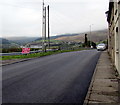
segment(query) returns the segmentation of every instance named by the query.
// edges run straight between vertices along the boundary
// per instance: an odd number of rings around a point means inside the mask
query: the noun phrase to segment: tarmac
[[[117,81],[120,81],[118,78],[119,75],[118,74],[114,67],[112,62],[111,61],[110,56],[109,56],[107,51],[103,51],[101,54],[101,55],[98,62],[94,73],[93,76],[88,92],[83,105],[94,105],[92,104],[99,105],[103,105],[107,104],[114,105],[120,105],[120,92],[118,88],[120,87],[118,87],[120,83]]]
[[[117,77],[119,77],[118,73],[115,69],[110,57],[111,56],[109,56],[107,51],[104,51],[102,52],[96,67],[95,71],[93,75],[93,77],[91,81],[90,86],[83,105],[104,105],[108,104],[113,105],[120,105],[120,79]],[[6,60],[5,62],[1,62],[1,65],[0,66],[8,65],[12,63],[15,63],[22,62],[30,59],[23,59],[21,60],[16,60],[10,61],[12,60]]]

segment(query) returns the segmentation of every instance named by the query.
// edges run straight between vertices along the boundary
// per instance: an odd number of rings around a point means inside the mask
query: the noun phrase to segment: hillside
[[[64,34],[53,36],[50,37],[50,39],[54,39],[52,40],[59,38],[69,36],[73,36],[80,35],[78,33],[76,34]],[[34,41],[37,41],[42,40],[42,38],[39,38]]]
[[[107,39],[107,37],[108,31],[106,30],[102,30],[98,31],[95,31],[91,32],[91,36],[90,37],[90,32],[86,32],[87,35],[88,33],[88,39],[92,40],[93,42],[97,42],[102,41]],[[68,41],[82,42],[84,42],[84,37],[85,33],[81,33],[76,35],[70,36],[69,35],[67,36],[59,37],[54,40]]]
[[[33,41],[37,39],[39,37],[6,37],[7,40],[17,43],[22,45]]]
[[[20,46],[16,43],[8,40],[4,38],[0,38],[0,48],[9,48],[14,47],[18,47]]]
[[[0,38],[0,44],[10,44],[10,41],[6,39],[2,38]]]
[[[65,41],[70,42],[84,42],[84,35],[87,34],[88,34],[88,39],[94,42],[98,42],[103,41],[107,39],[107,35],[108,33],[107,29],[105,30],[95,31],[91,32],[91,36],[90,37],[90,32],[82,33],[65,34],[63,34],[54,36],[50,36],[52,37],[50,38],[53,44],[54,42],[55,44],[55,41],[63,41],[67,42]],[[7,38],[0,39],[0,42],[1,40],[4,41],[0,43],[3,43],[2,47],[3,46],[5,47],[9,45],[9,46],[24,45],[29,43],[30,44],[40,44],[42,39],[43,38],[35,37],[5,37]],[[57,43],[59,42],[56,42]]]

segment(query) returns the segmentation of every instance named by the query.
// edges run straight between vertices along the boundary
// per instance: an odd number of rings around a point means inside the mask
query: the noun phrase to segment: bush
[[[41,49],[39,48],[30,48],[30,51],[35,51]]]
[[[2,53],[6,53],[15,52],[21,52],[22,50],[22,48],[3,48],[2,51]]]

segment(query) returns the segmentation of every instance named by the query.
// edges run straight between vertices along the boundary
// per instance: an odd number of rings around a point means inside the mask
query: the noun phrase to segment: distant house
[[[117,0],[113,2],[113,0],[112,1],[110,0],[109,5],[109,11],[106,12],[107,16],[107,20],[109,25],[109,29],[108,44],[108,51],[111,56],[113,62],[115,66],[119,73],[120,75],[120,0]]]
[[[42,44],[32,43],[33,44],[28,44],[24,46],[20,46],[20,48],[42,48]]]
[[[42,48],[42,45],[40,44],[30,44],[29,47],[32,48]]]
[[[25,46],[20,46],[20,48],[25,48]]]

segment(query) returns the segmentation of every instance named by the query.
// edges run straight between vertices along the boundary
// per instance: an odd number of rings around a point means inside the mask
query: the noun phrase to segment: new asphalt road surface
[[[17,63],[9,65],[3,66],[2,71],[3,78],[2,83],[3,87],[2,92],[2,99],[3,103],[77,103],[82,104],[86,95],[92,76],[96,66],[98,60],[101,53],[95,50],[83,50],[85,51],[80,51],[63,53],[44,57],[38,58],[31,60]]]

